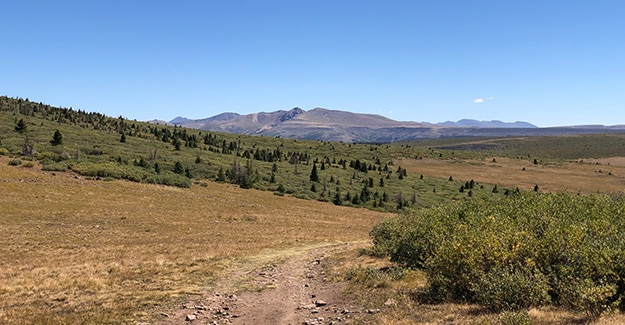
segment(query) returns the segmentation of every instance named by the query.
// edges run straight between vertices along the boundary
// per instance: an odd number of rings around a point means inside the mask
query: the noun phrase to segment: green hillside
[[[299,198],[332,202],[338,205],[354,206],[390,211],[407,207],[425,207],[469,197],[485,197],[507,193],[502,187],[498,193],[492,193],[493,183],[486,184],[479,179],[461,179],[423,174],[413,167],[409,173],[395,161],[400,158],[441,160],[455,162],[468,159],[479,160],[505,156],[538,157],[541,161],[625,155],[625,135],[619,134],[555,137],[480,139],[436,139],[393,144],[357,144],[250,136],[211,132],[142,122],[69,108],[60,108],[19,98],[4,97],[0,97],[0,152],[24,160],[35,160],[47,171],[71,171],[83,176],[101,180],[116,179],[188,187],[194,185],[209,186],[212,181],[235,183],[242,187],[273,191],[278,195],[292,195]],[[54,142],[55,133],[61,137]]]
[[[209,186],[211,181],[236,183],[242,187],[273,191],[278,195],[288,194],[300,198],[327,201],[337,204],[390,211],[407,206],[431,206],[450,199],[476,195],[491,195],[489,190],[480,191],[477,187],[470,193],[457,190],[470,180],[452,180],[406,173],[402,167],[393,164],[394,159],[402,157],[450,159],[450,151],[430,149],[416,145],[356,144],[249,136],[210,132],[141,122],[68,108],[59,108],[18,98],[0,97],[0,151],[23,160],[34,160],[43,165],[45,171],[72,171],[86,177],[97,179],[124,179],[137,182],[157,183],[185,187],[194,185]],[[62,143],[54,145],[52,140],[58,129]],[[462,157],[461,153],[455,153],[456,158]]]

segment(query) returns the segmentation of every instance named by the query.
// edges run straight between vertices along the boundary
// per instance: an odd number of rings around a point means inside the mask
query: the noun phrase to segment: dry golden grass
[[[207,187],[196,186],[186,189],[118,181],[92,181],[64,173],[41,172],[38,168],[8,167],[8,158],[0,157],[0,291],[0,323],[126,323],[149,320],[155,307],[182,295],[201,292],[204,285],[224,272],[235,258],[257,255],[262,252],[321,243],[366,240],[372,226],[388,214],[336,206],[331,204],[276,196],[269,192],[242,190],[234,186],[212,183]]]
[[[467,181],[471,179],[481,183],[496,184],[500,187],[514,188],[518,187],[523,190],[531,190],[538,184],[541,191],[547,191],[556,192],[565,190],[583,193],[602,192],[617,192],[622,193],[625,189],[625,158],[617,157],[598,160],[583,160],[583,162],[551,162],[544,164],[533,165],[533,161],[500,157],[494,157],[495,162],[490,158],[483,160],[442,160],[423,158],[425,159],[399,159],[395,163],[407,169],[408,173],[413,173],[446,178],[451,176],[456,180]]]

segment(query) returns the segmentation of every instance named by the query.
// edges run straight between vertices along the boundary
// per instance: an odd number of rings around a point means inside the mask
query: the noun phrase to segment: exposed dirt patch
[[[324,264],[327,256],[365,245],[361,243],[343,243],[305,249],[294,252],[286,252],[286,261],[265,264],[269,260],[276,261],[276,256],[266,256],[257,260],[248,261],[246,265],[238,265],[230,272],[210,286],[203,295],[189,299],[189,301],[162,313],[162,324],[179,324],[184,323],[203,324],[334,324],[368,316],[378,310],[366,310],[346,300],[343,294],[347,283],[327,279],[324,270]]]

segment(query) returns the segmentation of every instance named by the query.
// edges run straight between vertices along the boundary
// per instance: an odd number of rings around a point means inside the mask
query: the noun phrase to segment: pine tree
[[[14,129],[15,129],[15,131],[19,133],[23,133],[27,131],[27,126],[23,119],[20,119],[17,123]]]
[[[319,182],[319,176],[317,171],[316,164],[313,164],[313,167],[310,176],[310,181],[315,182]]]
[[[176,161],[173,168],[173,172],[180,175],[184,174],[184,168],[181,162],[177,161]]]
[[[52,140],[49,142],[54,146],[61,145],[63,141],[63,138],[61,132],[57,129],[54,134]]]

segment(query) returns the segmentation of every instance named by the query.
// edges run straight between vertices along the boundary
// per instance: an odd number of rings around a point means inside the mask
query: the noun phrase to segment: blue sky
[[[625,1],[486,0],[426,1],[323,1],[218,1],[200,0],[176,1],[144,0],[70,1],[0,0],[0,41],[0,94],[140,120],[207,117],[224,112],[252,113],[300,107],[307,110],[317,107],[383,115],[397,120],[437,122],[470,118],[481,120],[526,121],[542,126],[585,124],[625,124]]]

